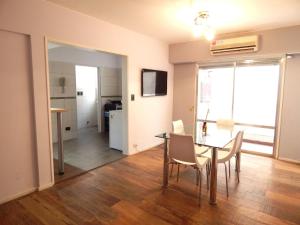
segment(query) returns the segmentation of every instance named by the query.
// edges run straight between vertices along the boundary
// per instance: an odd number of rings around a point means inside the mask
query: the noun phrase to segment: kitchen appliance
[[[121,110],[122,108],[122,104],[121,100],[109,100],[106,104],[105,102],[104,109],[104,128],[105,132],[108,132],[109,130],[109,112],[112,110]]]
[[[115,149],[122,151],[122,147],[123,139],[122,135],[123,131],[123,114],[122,110],[112,110],[110,111],[109,112],[109,147]]]

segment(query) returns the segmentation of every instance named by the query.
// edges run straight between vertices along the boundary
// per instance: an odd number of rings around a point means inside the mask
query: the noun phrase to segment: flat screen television
[[[142,69],[142,92],[142,96],[160,96],[167,95],[167,71],[154,70],[148,69]]]

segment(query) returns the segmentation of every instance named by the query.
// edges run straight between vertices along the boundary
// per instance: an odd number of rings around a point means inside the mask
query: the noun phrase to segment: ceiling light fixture
[[[206,39],[210,41],[210,40],[214,39],[215,33],[214,29],[213,29],[209,23],[209,15],[208,11],[199,11],[197,16],[195,17],[194,22],[194,36],[196,37],[200,37],[204,35]]]

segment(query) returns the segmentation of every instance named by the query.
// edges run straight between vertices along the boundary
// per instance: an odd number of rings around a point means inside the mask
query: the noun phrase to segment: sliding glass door
[[[243,129],[245,133],[244,137],[243,150],[265,154],[273,154],[274,139],[276,123],[276,117],[277,99],[279,76],[279,63],[275,61],[273,62],[245,63],[237,62],[223,66],[215,67],[204,67],[199,69],[198,80],[198,95],[196,132],[200,132],[200,124],[206,119],[208,122],[208,129],[215,129],[217,119],[232,119],[235,123],[236,129]]]

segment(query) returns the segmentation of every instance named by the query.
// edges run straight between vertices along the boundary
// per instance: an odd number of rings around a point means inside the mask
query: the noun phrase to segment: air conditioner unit
[[[224,39],[215,40],[211,42],[210,50],[212,55],[217,55],[232,54],[239,53],[254,52],[258,51],[258,37],[257,35],[253,35],[251,36],[246,36],[234,38]]]

